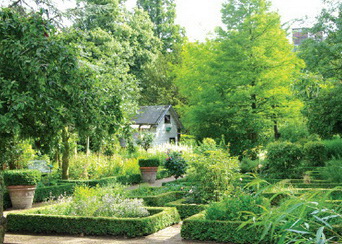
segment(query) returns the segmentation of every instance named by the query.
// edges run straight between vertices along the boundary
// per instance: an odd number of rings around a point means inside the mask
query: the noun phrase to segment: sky
[[[215,27],[222,25],[220,12],[222,4],[228,0],[175,0],[177,16],[176,23],[185,28],[186,34],[190,41],[204,41],[208,35],[214,33]],[[310,27],[314,22],[315,17],[319,14],[323,6],[322,0],[270,0],[272,4],[272,10],[277,11],[280,15],[283,23],[296,19],[302,19],[307,16],[308,20],[303,24],[296,23],[290,26],[293,28],[298,27]],[[71,7],[75,4],[70,4],[76,0],[63,0],[56,0],[53,2],[60,3],[61,9]],[[126,4],[129,9],[133,9],[136,3],[136,0],[127,0]],[[0,5],[7,2],[10,0],[0,0]]]
[[[177,16],[176,23],[186,28],[186,33],[190,41],[200,40],[201,41],[205,40],[208,33],[213,33],[215,28],[216,27],[222,25],[220,12],[222,3],[226,0],[175,0],[177,8]],[[283,23],[294,19],[303,18],[307,15],[309,18],[307,22],[308,23],[300,25],[299,23],[292,25],[292,27],[310,27],[314,19],[320,12],[323,7],[322,0],[271,0],[273,11],[278,11],[281,17]],[[128,7],[131,8],[135,5],[136,0],[127,0]]]

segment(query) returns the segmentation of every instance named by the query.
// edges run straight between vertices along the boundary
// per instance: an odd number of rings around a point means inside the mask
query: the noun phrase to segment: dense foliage
[[[272,173],[275,178],[279,177],[282,178],[292,178],[301,177],[300,166],[301,161],[303,157],[303,152],[301,146],[293,143],[287,142],[275,142],[269,144],[267,150],[267,162],[268,172]]]
[[[41,172],[37,170],[24,169],[22,170],[10,170],[4,171],[4,178],[5,184],[6,186],[23,185],[37,185],[41,178]]]
[[[190,128],[190,132],[200,139],[207,137],[218,139],[223,135],[226,141],[231,143],[232,154],[239,154],[246,149],[256,146],[263,141],[264,134],[269,138],[272,134],[275,139],[280,138],[279,128],[284,122],[300,116],[301,102],[293,96],[291,89],[291,83],[299,74],[299,70],[303,63],[292,51],[292,47],[287,40],[285,32],[281,29],[279,17],[276,13],[270,11],[268,2],[263,0],[257,1],[231,1],[224,3],[222,10],[222,19],[226,29],[219,30],[219,38],[202,43],[190,43],[186,44],[182,55],[183,61],[177,70],[177,81],[181,94],[187,97],[186,105],[182,108],[184,113],[184,123]],[[250,8],[244,8],[246,3]]]
[[[158,167],[160,164],[160,160],[155,158],[150,158],[152,159],[139,159],[139,166],[142,167]]]
[[[246,220],[250,218],[254,218],[264,212],[266,207],[270,207],[268,200],[262,197],[257,197],[249,195],[241,195],[237,196],[234,196],[223,199],[221,202],[215,203],[210,204],[206,210],[205,218],[209,220],[228,220],[232,221],[241,220]]]
[[[219,201],[225,194],[229,194],[233,189],[232,183],[234,179],[238,176],[239,164],[237,159],[228,155],[224,152],[220,151],[213,151],[204,155],[197,155],[193,156],[189,162],[188,178],[189,178],[193,181],[195,185],[191,192],[189,196],[194,202],[199,203],[206,203],[214,201]]]
[[[168,158],[166,158],[166,160],[164,164],[164,166],[170,173],[173,176],[177,179],[180,177],[184,177],[183,176],[186,172],[187,166],[188,166],[186,161],[185,160],[179,152],[172,152],[168,154]]]

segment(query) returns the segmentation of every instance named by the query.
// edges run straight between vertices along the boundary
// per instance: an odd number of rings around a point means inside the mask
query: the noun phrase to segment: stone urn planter
[[[35,192],[36,186],[41,177],[41,172],[37,170],[9,170],[4,172],[4,178],[5,184],[9,193],[13,209],[27,209],[32,207],[33,200]]]
[[[160,163],[158,159],[140,159],[139,162],[140,169],[142,177],[143,182],[152,183],[154,183],[156,179],[158,168],[158,167]]]

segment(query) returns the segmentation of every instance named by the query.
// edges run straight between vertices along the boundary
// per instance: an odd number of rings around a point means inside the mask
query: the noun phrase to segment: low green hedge
[[[4,171],[3,176],[4,178],[4,182],[6,186],[25,185],[35,185],[40,181],[41,177],[41,172],[37,170],[29,169],[22,169],[18,170],[8,170]]]
[[[180,215],[181,219],[185,219],[206,209],[207,205],[201,204],[192,204],[184,203],[185,199],[184,198],[171,202],[168,203],[164,206],[172,207],[176,207]]]
[[[50,186],[37,188],[35,192],[34,201],[35,202],[40,202],[45,201],[50,198],[56,198],[61,195],[68,196],[72,195],[74,191],[74,187],[76,187],[72,184],[64,184],[62,185]]]
[[[223,242],[236,243],[258,243],[261,235],[262,231],[254,228],[249,230],[249,226],[246,226],[240,230],[237,228],[243,223],[239,221],[224,221],[206,220],[204,216],[204,212],[202,212],[184,220],[181,229],[181,234],[182,238],[190,240],[211,241]]]
[[[139,198],[144,200],[145,205],[150,206],[165,206],[167,203],[172,202],[183,197],[184,197],[185,192],[179,191],[170,191],[172,192],[168,192],[152,196],[135,196],[130,198]]]
[[[41,202],[46,200],[50,198],[56,198],[61,195],[65,195],[68,196],[73,194],[74,189],[75,185],[73,184],[64,184],[60,185],[44,187],[38,187],[35,192],[34,201],[35,202]],[[4,194],[3,199],[4,209],[7,209],[12,207],[11,201],[10,198],[9,193],[6,191]]]
[[[131,175],[127,175],[108,177],[104,178],[95,180],[60,180],[59,183],[68,183],[81,185],[94,186],[98,185],[102,186],[107,185],[118,182],[118,183],[125,184],[137,184],[141,182],[141,175],[139,174],[135,174]]]
[[[64,215],[41,215],[39,209],[52,208],[55,206],[48,206],[41,208],[23,211],[15,213],[9,213],[7,216],[7,228],[8,232],[33,233],[56,234],[74,234],[97,235],[108,235],[134,237],[151,234],[180,221],[179,214],[175,208],[147,208],[151,214],[151,216],[139,218],[120,218],[98,217],[62,216]]]

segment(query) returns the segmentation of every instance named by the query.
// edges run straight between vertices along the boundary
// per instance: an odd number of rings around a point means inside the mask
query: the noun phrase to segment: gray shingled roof
[[[141,125],[157,125],[161,122],[165,115],[169,110],[173,117],[176,121],[178,127],[181,128],[183,127],[181,123],[177,114],[171,105],[160,105],[158,106],[141,106],[139,110],[138,109],[138,114],[132,119],[134,123],[134,124]]]

